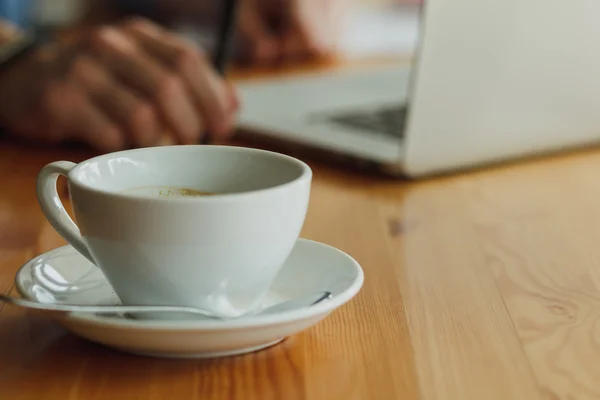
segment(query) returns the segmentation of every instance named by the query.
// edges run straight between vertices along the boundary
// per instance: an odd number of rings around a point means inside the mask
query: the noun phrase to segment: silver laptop
[[[600,3],[588,0],[426,0],[420,12],[421,19],[418,44],[412,62],[367,67],[240,82],[239,89],[243,103],[238,123],[243,129],[272,140],[291,143],[346,156],[372,164],[397,175],[417,177],[448,172],[596,143],[600,141],[600,25],[596,22],[600,11]]]

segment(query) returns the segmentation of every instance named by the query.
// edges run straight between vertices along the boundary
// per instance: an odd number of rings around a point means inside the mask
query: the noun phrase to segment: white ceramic
[[[364,277],[360,266],[350,256],[335,248],[309,240],[299,239],[262,303],[264,307],[315,291],[326,290],[332,292],[333,297],[314,306],[285,311],[280,313],[254,316],[230,321],[219,321],[199,318],[193,321],[137,320],[118,317],[104,317],[87,313],[72,313],[56,319],[68,329],[89,340],[132,353],[164,357],[214,357],[245,353],[267,347],[314,325],[354,297],[362,286]],[[15,278],[16,288],[22,297],[44,303],[82,304],[119,304],[119,300],[101,271],[83,257],[70,246],[65,246],[36,257],[21,267]]]
[[[228,146],[172,146],[137,149],[103,155],[77,164],[65,161],[54,162],[44,167],[38,177],[38,197],[42,210],[54,228],[77,250],[100,268],[124,304],[182,305],[202,308],[222,316],[234,316],[253,311],[261,301],[295,243],[303,224],[309,200],[312,172],[306,164],[294,158],[268,151]],[[60,174],[67,177],[77,226],[73,223],[61,204],[56,188],[56,181]],[[218,193],[214,196],[192,197],[162,196],[165,187],[185,188]],[[156,318],[168,318],[165,313]]]

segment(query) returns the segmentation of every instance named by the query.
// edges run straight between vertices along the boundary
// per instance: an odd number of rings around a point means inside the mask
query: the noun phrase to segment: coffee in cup
[[[175,187],[165,186],[152,186],[148,187],[136,187],[126,190],[125,193],[142,195],[160,197],[194,197],[216,195],[217,193],[210,192],[196,189],[188,188]]]

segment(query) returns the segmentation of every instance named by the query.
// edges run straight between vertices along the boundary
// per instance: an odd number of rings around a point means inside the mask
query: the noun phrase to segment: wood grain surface
[[[600,329],[600,179],[600,152],[590,152],[552,157],[419,182],[398,181],[336,168],[308,158],[314,172],[313,195],[302,236],[334,245],[354,256],[365,269],[365,285],[358,296],[320,324],[269,349],[249,355],[210,361],[171,361],[131,356],[79,339],[54,323],[8,306],[0,307],[0,399],[162,399],[172,397],[190,399],[434,399],[470,400],[491,399],[600,399]],[[46,162],[62,159],[78,161],[94,155],[82,149],[44,149],[4,143],[0,145],[0,291],[13,294],[13,275],[20,265],[33,256],[65,243],[42,217],[34,197],[35,175]]]

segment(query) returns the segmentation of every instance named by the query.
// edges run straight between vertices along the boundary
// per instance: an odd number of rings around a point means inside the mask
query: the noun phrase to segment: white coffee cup
[[[236,316],[256,309],[294,246],[303,225],[309,201],[312,172],[306,164],[291,157],[267,151],[229,146],[202,146],[198,145],[145,148],[107,154],[76,164],[66,161],[59,161],[46,165],[39,173],[37,183],[38,201],[46,217],[55,229],[78,251],[101,269],[124,304],[161,305],[179,305],[199,307],[223,316]],[[56,183],[60,174],[67,177],[76,225],[66,212],[57,194]],[[208,196],[186,196],[193,190],[216,193]]]

